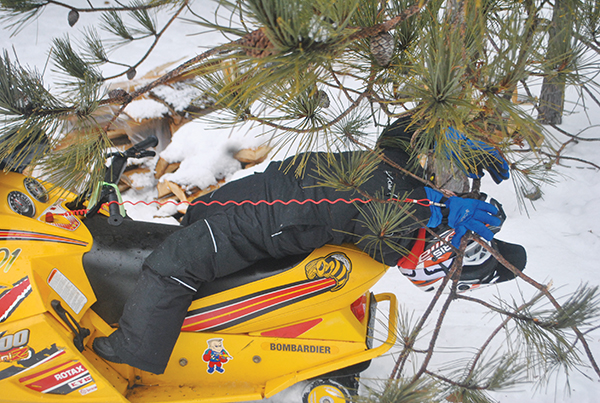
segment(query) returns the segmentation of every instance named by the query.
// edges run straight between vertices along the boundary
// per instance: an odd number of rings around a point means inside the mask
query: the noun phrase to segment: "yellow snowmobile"
[[[389,269],[352,245],[324,246],[307,255],[260,262],[245,270],[212,282],[201,289],[191,305],[165,374],[157,375],[100,359],[91,348],[94,339],[112,334],[147,255],[179,227],[124,219],[124,214],[115,187],[128,158],[149,156],[156,139],[149,139],[123,152],[115,153],[98,200],[90,200],[87,218],[81,219],[71,211],[81,205],[81,197],[67,192],[48,191],[52,186],[16,171],[0,175],[0,400],[7,403],[28,402],[232,402],[265,399],[301,381],[310,380],[301,399],[305,402],[349,403],[358,388],[358,376],[372,360],[388,351],[396,341],[398,312],[395,295],[387,293],[373,295],[369,290]],[[436,290],[454,258],[445,241],[427,240],[423,230],[409,256],[399,262],[399,270],[424,291]],[[459,289],[466,290],[515,278],[513,274],[496,262],[476,243],[467,247]],[[494,239],[491,244],[521,271],[527,262],[523,247]],[[374,335],[374,321],[383,323],[388,335],[377,341]],[[378,304],[387,306],[387,314],[376,313]],[[454,233],[451,229],[440,236],[448,241]]]
[[[128,295],[133,288],[144,259],[158,244],[179,227],[124,219],[117,203],[111,204],[109,211],[82,219],[71,213],[78,196],[64,192],[49,192],[50,185],[18,172],[0,174],[0,386],[2,402],[226,402],[254,400],[269,397],[300,381],[311,380],[303,399],[307,402],[347,402],[358,387],[357,376],[374,358],[383,354],[395,343],[397,312],[396,296],[389,294],[373,295],[369,290],[388,269],[353,246],[325,246],[308,255],[262,262],[240,273],[220,279],[203,288],[191,306],[169,364],[164,375],[154,375],[123,364],[114,364],[100,359],[91,348],[94,338],[113,333]],[[375,342],[373,332],[377,304],[383,301],[389,312],[379,320],[387,323],[387,340]],[[113,159],[112,179],[119,176],[127,157],[149,155],[142,148],[151,144],[147,142],[122,153],[117,168]],[[117,200],[110,186],[105,186],[109,200]]]

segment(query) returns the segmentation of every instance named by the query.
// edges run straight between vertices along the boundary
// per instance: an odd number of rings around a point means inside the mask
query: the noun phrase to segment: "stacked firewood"
[[[196,118],[214,111],[214,106],[211,100],[200,92],[194,94],[189,90],[193,87],[184,82],[171,82],[157,88],[135,101],[151,101],[163,105],[165,111],[161,116],[146,118],[132,116],[126,109],[119,114],[118,118],[114,120],[114,113],[118,108],[113,105],[102,106],[96,111],[95,121],[98,125],[96,130],[108,126],[106,133],[114,148],[124,150],[150,136],[156,136],[159,141],[156,151],[158,155],[170,144],[173,134],[184,125]],[[154,168],[146,161],[140,161],[138,165],[130,160],[118,186],[121,192],[133,188],[140,190],[156,184],[157,190],[157,199],[160,203],[174,201],[178,206],[178,213],[184,213],[188,205],[180,202],[190,202],[202,195],[209,193],[222,185],[226,179],[220,179],[217,184],[203,189],[183,185],[162,178],[165,174],[175,172],[179,167],[180,162],[170,163],[159,157]],[[164,65],[138,79],[111,85],[108,93],[109,97],[125,96],[136,88],[161,76],[170,65]],[[264,161],[272,148],[264,146],[253,149],[242,149],[233,156],[245,169]],[[64,137],[57,149],[67,147],[81,135],[83,130],[74,129]],[[172,105],[172,100],[178,100],[177,105]]]
[[[156,198],[161,204],[169,201],[173,201],[178,205],[177,212],[184,214],[189,204],[183,202],[191,202],[198,197],[211,192],[218,188],[225,182],[224,178],[220,179],[217,184],[202,189],[196,186],[186,187],[163,178],[164,174],[176,172],[180,164],[179,162],[170,163],[160,157],[154,168],[153,175],[157,182],[157,194]],[[272,149],[267,146],[261,146],[261,147],[249,149],[242,149],[235,154],[234,158],[239,161],[244,169],[249,168],[264,161]],[[152,175],[152,171],[149,167],[141,165],[130,165],[126,169],[122,176],[119,184],[119,188],[122,192],[135,186],[134,176],[139,174],[148,175]]]

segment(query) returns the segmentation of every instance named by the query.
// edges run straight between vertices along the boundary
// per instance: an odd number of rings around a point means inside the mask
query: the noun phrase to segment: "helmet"
[[[429,239],[424,228],[420,228],[410,253],[398,262],[399,271],[419,288],[425,291],[435,291],[442,285],[442,280],[450,270],[454,261],[456,254],[449,243],[454,235],[454,229],[449,228],[442,232],[438,239]],[[458,284],[458,291],[462,292],[476,288],[484,285],[504,282],[515,278],[515,274],[495,259],[492,253],[476,242],[470,240],[465,249],[462,271]],[[521,245],[513,244],[495,239],[491,241],[486,241],[490,247],[498,251],[507,261],[520,270],[524,270],[526,263],[526,251]],[[499,232],[500,227],[492,229]]]

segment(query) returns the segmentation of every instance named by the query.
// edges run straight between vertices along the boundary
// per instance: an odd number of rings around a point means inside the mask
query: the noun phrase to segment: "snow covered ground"
[[[557,185],[543,187],[544,196],[524,213],[518,206],[513,186],[509,181],[498,186],[485,178],[482,190],[502,202],[508,218],[498,238],[525,246],[528,254],[527,274],[541,282],[553,281],[557,296],[574,291],[582,282],[600,286],[598,255],[600,248],[600,172],[582,163],[564,160],[564,164],[570,166],[558,168]],[[178,131],[171,146],[164,153],[164,157],[184,159],[180,174],[201,175],[207,182],[216,171],[225,172],[230,180],[249,173],[238,171],[228,153],[229,149],[256,145],[258,141],[254,135],[245,135],[245,129],[239,131],[213,130],[203,123],[190,123]],[[67,25],[67,10],[49,7],[42,17],[26,27],[16,37],[10,38],[7,29],[0,30],[0,45],[14,58],[13,47],[20,62],[44,69],[51,37],[67,34],[76,37],[76,31],[94,20],[92,16],[82,13],[80,20],[73,29]],[[439,362],[472,354],[474,348],[480,345],[499,321],[497,316],[489,314],[477,306],[461,301],[453,304],[444,326],[444,331],[438,342]],[[599,401],[600,382],[592,369],[582,368],[581,372],[571,374],[569,388],[561,377],[551,382],[548,388],[535,391],[527,384],[521,385],[513,391],[492,394],[500,402],[524,401],[540,403],[557,402],[593,403]],[[209,45],[216,44],[222,39],[214,33],[201,36],[185,36],[199,31],[197,26],[179,23],[168,32],[144,66],[149,70],[164,63],[189,58],[203,51],[198,44]],[[397,294],[403,310],[419,315],[428,304],[431,296],[415,288],[395,270],[390,270],[375,288],[374,292],[391,291]],[[534,290],[522,281],[515,281],[472,292],[472,296],[493,301],[497,295],[507,300],[526,298],[534,294]],[[585,127],[600,123],[600,109],[595,105],[588,105],[591,109],[584,113],[580,107],[564,119],[563,128],[573,134]],[[600,141],[570,145],[565,154],[600,163]],[[384,378],[390,374],[398,349],[393,349],[392,354],[375,360],[362,378]],[[270,399],[269,402],[299,402],[301,385],[291,388]],[[137,219],[154,219],[156,206],[128,208],[129,215]],[[600,329],[586,335],[596,359],[600,360]],[[150,200],[153,196],[151,189],[138,192],[131,192],[126,196],[131,200]],[[53,86],[58,77],[47,67],[45,72],[46,82]],[[592,128],[581,137],[600,138],[600,128]],[[212,14],[212,3],[202,3],[206,16]],[[139,68],[139,76],[146,72]],[[566,137],[556,134],[565,142]],[[256,170],[264,168],[262,163]]]

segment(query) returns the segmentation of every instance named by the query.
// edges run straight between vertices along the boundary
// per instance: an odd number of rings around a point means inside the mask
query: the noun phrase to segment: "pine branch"
[[[130,6],[108,7],[97,7],[91,6],[88,8],[80,7],[54,0],[4,0],[0,6],[0,12],[4,12],[8,15],[0,17],[0,20],[15,20],[8,25],[13,31],[11,36],[18,34],[26,25],[40,16],[48,5],[53,5],[70,10],[69,19],[71,26],[77,22],[80,13],[117,12],[147,10],[161,7],[172,2],[169,0],[163,0],[151,1],[147,4],[135,3]]]
[[[550,328],[557,327],[561,326],[560,322],[551,319],[545,320],[541,320],[535,317],[527,315],[520,314],[503,309],[489,303],[480,299],[467,296],[465,295],[459,294],[455,297],[458,299],[461,299],[482,305],[490,310],[511,318],[515,320],[526,322],[533,324],[542,328]]]
[[[368,96],[366,92],[360,95],[353,104],[336,117],[320,126],[303,128],[285,126],[274,123],[269,120],[258,117],[259,116],[250,115],[246,118],[249,120],[255,121],[278,130],[299,134],[314,133],[320,131],[324,131],[339,123],[349,115],[354,109],[358,108],[362,100]]]
[[[390,379],[400,379],[403,369],[403,368],[416,341],[416,336],[420,333],[429,317],[433,311],[433,309],[439,300],[444,290],[450,281],[454,282],[453,278],[460,275],[461,265],[456,262],[460,261],[456,258],[448,274],[441,279],[441,284],[432,298],[428,306],[421,317],[419,322],[413,331],[413,335],[400,354],[390,375]],[[413,377],[411,382],[417,382],[420,377]],[[461,243],[461,248],[464,252],[464,246],[466,246],[466,236],[465,239],[465,244]],[[422,366],[421,369],[421,375],[426,367],[426,366]],[[431,358],[432,351],[428,348],[428,352]],[[449,303],[450,299],[449,297],[445,303]],[[462,260],[462,253],[461,255],[461,262]]]
[[[44,0],[43,3],[56,5],[65,8],[85,13],[100,12],[110,12],[114,11],[118,12],[127,11],[132,11],[147,10],[163,6],[167,4],[172,3],[168,0],[152,0],[145,4],[141,2],[135,1],[129,6],[109,7],[94,7],[92,6],[88,8],[78,7],[58,1],[54,0]]]
[[[492,341],[499,333],[513,318],[511,315],[508,315],[501,324],[496,327],[490,334],[486,340],[479,349],[477,353],[473,358],[469,370],[468,376],[475,371],[477,364]],[[513,311],[517,313],[526,308],[530,306],[539,300],[543,295],[540,292],[529,301],[523,304]],[[462,297],[462,295],[458,293],[457,297]]]
[[[135,63],[129,67],[128,71],[111,76],[105,78],[105,81],[111,80],[127,74],[128,78],[132,79],[135,74],[136,68],[140,66],[149,56],[152,52],[158,43],[162,36],[166,31],[179,16],[188,6],[188,0],[184,0],[182,5],[171,17],[163,27],[160,31],[154,33],[154,38],[153,42],[149,47],[145,54]],[[136,10],[136,14],[140,12],[140,10]],[[153,27],[150,31],[156,31]],[[150,23],[148,22],[144,24],[150,25]],[[144,16],[139,18],[146,19]]]
[[[357,223],[367,229],[366,234],[361,236],[356,243],[371,256],[383,256],[382,251],[384,246],[393,250],[402,255],[405,255],[410,252],[400,245],[398,241],[403,238],[407,238],[410,234],[414,233],[415,227],[420,227],[421,223],[417,223],[413,220],[409,210],[411,206],[402,202],[392,201],[385,202],[380,199],[384,199],[384,195],[376,195],[371,202],[361,206],[357,206],[361,217],[357,219]],[[401,200],[406,199],[406,194],[399,199]],[[394,194],[393,188],[391,193]]]
[[[447,400],[463,402],[492,402],[486,392],[503,390],[525,381],[524,376],[526,369],[526,365],[520,361],[518,355],[514,354],[502,354],[499,356],[494,356],[485,362],[480,363],[475,371],[466,371],[464,367],[459,363],[451,368],[448,375],[445,376],[431,371],[426,371],[427,374],[439,380],[449,386],[443,391]]]
[[[104,29],[125,42],[130,42],[134,40],[133,36],[130,32],[128,27],[125,24],[119,12],[114,11],[108,11],[102,15],[102,26]]]
[[[435,346],[440,333],[445,316],[452,301],[456,300],[458,282],[462,271],[462,264],[464,257],[464,252],[469,241],[470,236],[467,235],[462,238],[459,250],[446,277],[452,282],[449,294],[444,302],[437,320],[436,325],[430,340],[426,355],[420,368],[412,378],[414,382],[422,376],[427,369],[433,355]],[[443,289],[444,284],[442,284],[439,289]]]
[[[375,36],[383,32],[387,32],[389,31],[401,23],[422,10],[429,2],[429,0],[419,0],[419,1],[407,8],[399,15],[384,22],[367,28],[363,28],[349,36],[344,42],[348,43]]]
[[[384,382],[376,389],[372,387],[366,386],[366,396],[357,396],[352,399],[353,402],[360,403],[369,403],[373,402],[384,403],[415,403],[434,402],[438,401],[437,396],[439,391],[436,385],[428,379],[421,379],[417,382],[409,382],[403,379],[393,380],[389,379]]]
[[[435,373],[425,369],[424,373],[444,382],[455,387],[476,391],[485,390],[489,389],[489,386],[482,386],[463,383],[455,381],[451,379]],[[461,397],[456,401],[464,401]],[[455,395],[453,395],[453,399],[457,399]]]
[[[576,143],[580,141],[588,141],[592,142],[596,141],[600,141],[600,137],[598,138],[583,138],[579,136],[588,130],[593,129],[600,127],[600,125],[595,125],[589,126],[579,131],[579,133],[575,134],[576,135],[570,133],[563,129],[555,125],[551,125],[554,129],[558,131],[562,134],[568,137],[569,137]]]
[[[181,64],[172,70],[162,76],[129,94],[125,98],[120,107],[116,112],[112,120],[105,125],[104,131],[108,131],[114,123],[118,117],[131,102],[142,95],[147,93],[155,88],[168,82],[183,74],[187,69],[201,61],[230,48],[230,44],[226,44],[211,49]],[[108,101],[105,103],[112,103],[112,101]]]
[[[156,36],[158,33],[156,27],[156,21],[150,15],[147,10],[142,7],[137,7],[129,13],[133,18],[142,28],[139,33],[146,36]],[[187,8],[188,2],[184,0],[183,7],[179,9]],[[143,5],[139,0],[134,2],[134,5]]]
[[[566,314],[563,308],[545,286],[537,282],[525,274],[510,263],[495,250],[486,243],[477,237],[473,239],[493,255],[499,262],[516,275],[534,287],[543,294],[551,303],[562,316]],[[583,346],[589,361],[598,376],[600,377],[600,370],[587,341],[577,326],[571,326],[571,328]]]
[[[349,157],[342,156],[339,160],[339,165],[332,161],[326,156],[319,157],[315,172],[309,173],[309,176],[316,178],[318,187],[329,187],[341,191],[355,191],[359,189],[361,185],[370,179],[380,161],[377,155],[366,152],[349,154]]]
[[[400,313],[398,321],[398,328],[399,333],[397,336],[397,340],[400,340],[402,344],[402,348],[408,348],[411,352],[423,354],[427,354],[427,350],[421,349],[415,349],[414,345],[417,341],[419,339],[420,333],[415,331],[415,325],[417,324],[412,324],[414,312],[413,310],[413,315],[409,318],[407,313],[404,314]],[[401,310],[404,306],[399,306]]]
[[[559,160],[563,159],[564,160],[570,160],[580,162],[589,165],[591,165],[593,169],[600,170],[600,165],[597,164],[587,160],[586,160],[576,157],[563,156],[565,155],[561,156],[557,156],[555,162],[558,166],[559,164]],[[542,154],[546,155],[549,157],[554,157],[554,156],[548,153],[542,152]]]
[[[68,35],[64,38],[58,38],[54,39],[54,44],[52,56],[61,70],[68,75],[75,78],[80,82],[92,81],[99,83],[103,80],[100,72],[76,53],[72,47]]]
[[[115,119],[131,101],[159,86],[164,84],[187,72],[189,68],[215,55],[230,52],[240,48],[243,49],[251,43],[255,43],[254,36],[261,35],[261,30],[257,29],[249,33],[237,40],[224,44],[209,50],[183,63],[159,78],[143,87],[130,94],[125,100],[115,115]],[[350,42],[359,40],[374,35],[384,30],[388,30],[418,12],[426,4],[426,2],[421,5],[415,4],[400,15],[387,21],[374,29],[366,28],[350,36],[347,41],[333,45],[331,47],[339,47],[346,45]],[[348,114],[344,113],[336,118],[328,125],[317,130],[322,130],[338,122]],[[263,120],[258,121],[277,129],[279,127]],[[353,104],[352,109],[356,108],[365,94]],[[113,122],[111,122],[105,127],[105,131],[109,129]],[[318,45],[314,50],[319,51]]]

